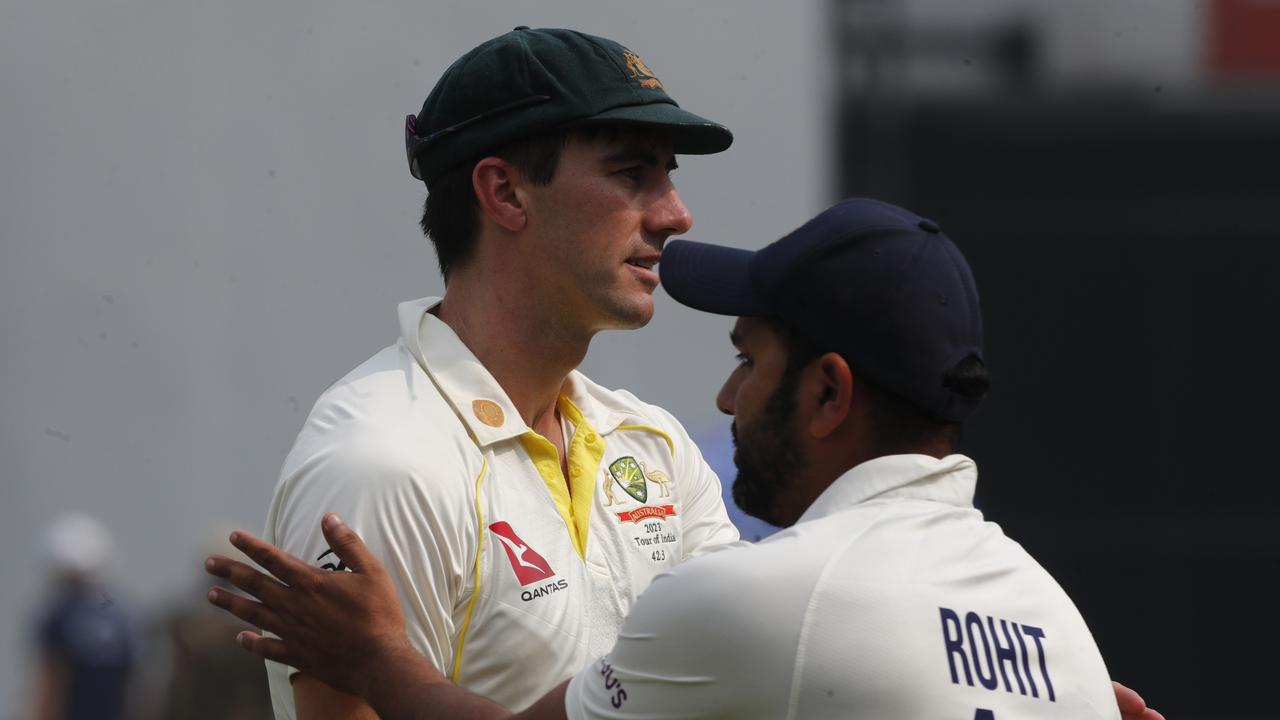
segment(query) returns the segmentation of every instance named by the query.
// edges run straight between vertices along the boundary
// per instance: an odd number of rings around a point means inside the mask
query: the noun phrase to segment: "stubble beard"
[[[777,389],[767,402],[759,422],[742,428],[741,443],[736,420],[730,427],[736,451],[735,461],[738,471],[732,490],[734,502],[745,513],[776,526],[782,526],[786,522],[779,514],[778,497],[789,489],[792,478],[800,476],[806,463],[806,457],[795,439],[794,418],[796,406],[795,397],[798,375],[787,374],[782,378]]]
[[[647,325],[652,319],[654,312],[654,306],[651,294],[643,300],[628,301],[621,299],[613,299],[608,310],[614,325],[614,329],[625,330],[638,329]]]
[[[655,305],[652,293],[640,293],[619,288],[609,292],[603,292],[595,299],[595,303],[601,314],[604,326],[598,329],[607,330],[629,330],[642,328],[650,322],[653,316]]]

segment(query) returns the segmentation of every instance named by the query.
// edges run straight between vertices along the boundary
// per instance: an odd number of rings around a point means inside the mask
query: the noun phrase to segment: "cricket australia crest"
[[[605,480],[603,489],[606,500],[605,505],[610,506],[618,503],[614,493],[614,483],[637,501],[644,503],[648,501],[648,483],[652,482],[658,486],[658,497],[670,497],[669,483],[671,478],[660,469],[649,469],[644,462],[631,456],[624,456],[612,462],[608,467],[608,474]]]
[[[612,462],[608,467],[608,471],[613,480],[629,495],[641,503],[645,503],[648,497],[646,477],[643,469],[633,456],[624,456]],[[608,495],[612,496],[611,491]]]

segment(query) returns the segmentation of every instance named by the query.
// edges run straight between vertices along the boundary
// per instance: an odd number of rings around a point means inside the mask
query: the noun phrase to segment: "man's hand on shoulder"
[[[237,561],[213,555],[206,562],[206,570],[256,597],[257,601],[214,587],[209,593],[209,601],[255,626],[280,636],[273,639],[248,630],[236,636],[242,647],[264,658],[292,666],[302,671],[293,684],[299,717],[340,717],[346,708],[358,713],[370,708],[387,719],[430,717],[491,719],[512,717],[504,707],[455,686],[410,644],[394,587],[384,567],[371,554],[356,533],[332,513],[325,515],[321,528],[331,548],[351,572],[330,572],[314,568],[245,532],[232,533],[231,543],[275,577]],[[562,720],[566,683],[562,684],[518,716],[531,720]],[[369,703],[367,708],[339,691],[360,695]]]
[[[264,658],[292,666],[335,689],[361,696],[384,665],[407,653],[416,654],[405,633],[405,623],[396,592],[384,567],[371,555],[355,533],[333,513],[325,515],[322,528],[330,547],[350,572],[333,572],[314,568],[247,533],[235,532],[230,542],[275,577],[265,575],[246,564],[219,556],[211,556],[206,563],[207,572],[225,579],[257,598],[258,602],[215,587],[209,591],[209,601],[257,627],[276,634],[280,639],[266,637],[246,630],[236,638],[247,649]]]

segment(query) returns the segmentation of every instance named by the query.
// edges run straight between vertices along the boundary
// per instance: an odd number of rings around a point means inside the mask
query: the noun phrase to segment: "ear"
[[[472,178],[473,190],[482,214],[490,220],[509,231],[515,232],[523,229],[527,221],[527,210],[522,186],[523,178],[519,170],[501,158],[491,156],[483,158],[473,167]]]
[[[824,439],[837,431],[848,416],[850,411],[853,391],[853,380],[851,370],[843,357],[836,353],[826,353],[815,362],[811,370],[813,374],[812,381],[815,385],[817,400],[809,419],[809,431],[815,438]]]

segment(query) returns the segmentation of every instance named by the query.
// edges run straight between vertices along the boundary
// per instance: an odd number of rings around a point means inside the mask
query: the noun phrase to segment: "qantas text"
[[[553,582],[549,582],[531,590],[525,590],[520,594],[523,601],[528,602],[533,600],[567,588],[568,584],[566,579],[560,579]]]

